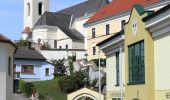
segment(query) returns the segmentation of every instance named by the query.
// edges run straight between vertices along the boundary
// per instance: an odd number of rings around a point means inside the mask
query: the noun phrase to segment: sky
[[[1,33],[12,40],[19,40],[21,37],[21,33],[23,30],[23,8],[24,10],[23,4],[24,0],[0,0],[0,5],[1,3],[0,10],[0,33]],[[49,0],[50,2],[50,11],[53,12],[63,9],[76,4],[86,1],[87,0]]]

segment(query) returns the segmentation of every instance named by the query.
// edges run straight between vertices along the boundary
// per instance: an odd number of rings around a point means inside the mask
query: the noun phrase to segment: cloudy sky
[[[23,30],[23,1],[25,0],[0,0],[0,5],[1,3],[0,10],[0,33],[4,34],[4,35],[13,40],[17,40],[20,39],[22,30]],[[49,0],[50,2],[50,11],[53,12],[57,11],[70,6],[77,4],[81,2],[85,1],[87,0]]]

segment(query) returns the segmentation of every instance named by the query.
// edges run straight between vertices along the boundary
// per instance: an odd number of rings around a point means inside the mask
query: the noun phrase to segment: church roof
[[[49,26],[56,26],[60,28],[64,33],[72,39],[76,41],[84,41],[84,38],[82,34],[75,29],[73,29],[69,28],[71,20],[71,15],[58,13],[46,12],[45,12],[38,21],[35,25],[36,26],[48,25]]]
[[[45,12],[40,18],[36,24],[35,25],[35,26],[44,25],[54,26],[63,27],[69,27],[71,18],[71,15],[65,14],[55,13],[49,12]]]
[[[22,59],[35,60],[46,60],[46,58],[36,50],[28,49],[28,47],[18,47],[18,48],[14,56],[15,59]]]
[[[111,3],[105,6],[99,10],[87,21],[85,25],[101,20],[108,18],[114,15],[129,11],[132,9],[133,5],[138,4],[142,5],[143,6],[155,3],[160,1],[162,0],[113,0]]]
[[[84,15],[94,13],[99,9],[104,6],[108,4],[110,2],[107,0],[88,0],[86,1],[81,3],[67,8],[62,10],[58,11],[58,13],[69,14],[74,16],[74,19],[79,17],[83,17]]]

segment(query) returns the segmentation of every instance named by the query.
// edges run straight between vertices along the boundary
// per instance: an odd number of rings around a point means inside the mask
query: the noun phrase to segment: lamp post
[[[99,100],[101,100],[101,72],[100,59],[100,49],[98,54],[99,62]]]
[[[120,46],[120,54],[119,67],[120,65],[119,69],[120,73],[119,74],[120,78],[119,76],[120,88],[120,100],[123,100],[123,86],[122,73],[122,47],[124,46]]]

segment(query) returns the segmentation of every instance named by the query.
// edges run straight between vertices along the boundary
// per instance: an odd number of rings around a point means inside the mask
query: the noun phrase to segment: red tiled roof
[[[25,27],[24,31],[22,32],[25,33],[30,33],[31,31],[30,27]]]
[[[111,3],[98,10],[86,23],[87,24],[89,24],[96,21],[101,20],[107,17],[111,17],[110,16],[118,14],[123,12],[130,11],[132,9],[133,5],[138,4],[143,5],[143,6],[158,2],[161,0],[113,0]]]

